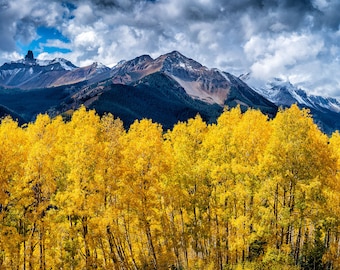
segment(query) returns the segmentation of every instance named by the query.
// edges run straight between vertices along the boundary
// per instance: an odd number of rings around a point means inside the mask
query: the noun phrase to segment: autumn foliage
[[[207,124],[199,117],[178,123],[172,130],[164,131],[160,125],[149,120],[136,121],[126,132],[121,121],[110,115],[100,117],[93,111],[88,111],[83,107],[76,111],[69,122],[59,117],[52,119],[46,115],[39,115],[35,122],[21,127],[9,118],[2,119],[0,127],[0,269],[233,269],[239,267],[246,269],[340,269],[340,135],[337,131],[329,138],[317,128],[308,112],[294,105],[288,109],[279,111],[275,119],[269,119],[258,110],[250,110],[242,114],[239,108],[224,111],[215,124]]]

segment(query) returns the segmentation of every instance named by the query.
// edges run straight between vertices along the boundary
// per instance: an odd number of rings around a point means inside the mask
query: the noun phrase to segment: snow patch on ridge
[[[230,79],[229,78],[226,73],[218,69],[212,69],[215,70],[222,76],[227,80],[227,82],[231,83]]]
[[[282,105],[289,106],[295,103],[312,108],[319,110],[321,108],[327,109],[337,113],[340,112],[340,103],[337,99],[333,98],[322,97],[322,96],[309,95],[303,90],[295,86],[288,81],[278,78],[274,78],[273,80],[265,84],[265,86],[259,87],[253,87],[254,90],[272,102],[279,106]]]

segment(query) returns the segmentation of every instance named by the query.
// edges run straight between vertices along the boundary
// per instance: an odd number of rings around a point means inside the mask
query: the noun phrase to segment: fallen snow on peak
[[[312,95],[308,95],[307,92],[290,83],[289,81],[278,78],[274,78],[273,80],[267,83],[261,87],[254,87],[253,89],[266,98],[277,105],[280,106],[280,105],[289,106],[295,103],[312,108],[319,110],[322,108],[330,110],[336,112],[340,112],[340,103],[337,99],[333,98]]]
[[[95,64],[98,69],[104,68],[107,68],[105,65],[99,62],[94,62],[94,66]]]
[[[110,68],[99,62],[95,62],[91,65],[99,72],[104,72],[110,70]]]
[[[165,56],[161,56],[158,58],[162,58],[165,60],[165,64],[166,66],[179,67],[183,69],[185,69],[189,71],[194,71],[203,68],[203,67],[201,64],[190,58],[188,58],[183,55],[177,51],[173,51],[173,52],[163,55]]]
[[[189,71],[194,71],[195,69],[194,70],[193,66],[186,62],[182,61],[180,61],[177,65],[180,67]]]
[[[274,78],[271,82],[266,83],[264,87],[255,88],[255,90],[277,105],[287,105],[289,106],[295,103],[312,107],[314,105],[310,103],[307,96],[303,90],[299,89],[293,85],[288,81],[284,80],[280,78]]]
[[[248,73],[241,74],[238,78],[245,82],[245,81],[249,81],[251,78],[251,73],[250,72],[246,72]]]
[[[70,71],[75,69],[78,68],[69,61],[63,58],[56,58],[52,60],[44,60],[36,59],[36,64],[38,64],[40,66],[47,66],[56,64],[60,64],[61,67],[65,70]]]
[[[211,70],[216,71],[230,83],[231,83],[231,82],[227,74],[224,72],[216,68],[215,68]]]
[[[51,64],[59,63],[63,69],[68,70],[73,70],[77,68],[75,65],[74,65],[69,61],[63,58],[57,58],[53,59],[50,63]]]
[[[329,97],[324,97],[320,96],[310,95],[309,97],[310,101],[319,106],[323,108],[328,109],[335,112],[340,112],[340,103],[337,99]]]
[[[127,61],[125,60],[120,60],[118,63],[111,68],[112,69],[118,68],[124,65]]]

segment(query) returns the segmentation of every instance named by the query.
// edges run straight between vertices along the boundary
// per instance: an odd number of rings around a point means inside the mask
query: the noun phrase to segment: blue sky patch
[[[53,40],[58,42],[58,41],[62,43],[70,43],[70,40],[66,37],[62,35],[62,33],[55,28],[47,27],[41,27],[37,28],[37,33],[39,37],[38,39],[34,40],[29,44],[22,44],[22,43],[18,41],[17,46],[19,47],[22,54],[26,54],[28,50],[32,50],[35,56],[43,52],[52,53],[56,52],[65,53],[71,52],[71,50],[67,48],[63,48],[59,46],[53,46]],[[52,42],[48,42],[48,41],[52,41]]]

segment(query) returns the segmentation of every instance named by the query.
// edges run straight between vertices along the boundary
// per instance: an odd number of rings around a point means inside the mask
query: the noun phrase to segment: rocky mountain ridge
[[[236,77],[229,73],[221,71],[217,69],[210,69],[204,66],[192,59],[186,57],[177,51],[175,51],[162,55],[153,60],[149,55],[144,55],[123,63],[113,68],[111,74],[113,83],[129,84],[156,72],[161,72],[166,74],[179,84],[186,92],[190,96],[195,99],[211,104],[217,104],[221,106],[229,105],[234,106],[237,104],[247,107],[256,107],[261,106],[276,107],[271,103],[266,100],[251,89],[244,83]],[[242,85],[243,92],[238,88]]]
[[[293,104],[298,104],[300,108],[305,108],[309,109],[313,116],[314,120],[324,132],[331,133],[335,130],[340,130],[340,102],[334,98],[308,94],[306,91],[297,87],[287,80],[279,78],[275,78],[260,87],[252,87],[255,91],[269,100],[278,106],[283,107],[289,107]],[[246,81],[250,80],[249,75],[247,79],[243,77]]]
[[[253,89],[263,96],[264,96],[272,102],[278,105],[283,106],[290,106],[295,103],[303,105],[312,108],[322,110],[322,109],[329,110],[339,113],[340,111],[340,103],[337,99],[333,98],[307,94],[305,91],[295,86],[290,82],[286,80],[279,78],[275,78],[269,82],[261,88],[255,86]]]
[[[99,63],[93,63],[92,65],[85,67],[78,67],[69,61],[63,58],[56,58],[52,60],[43,60],[35,59],[32,51],[28,51],[28,52],[24,59],[3,64],[0,68],[0,86],[7,88],[18,88],[27,90],[32,89],[54,87],[62,85],[68,85],[80,82],[80,81],[89,80],[104,72],[109,72],[111,69]]]
[[[143,55],[127,61],[120,61],[113,69],[96,62],[86,67],[77,67],[67,60],[60,58],[44,61],[35,59],[32,52],[28,52],[25,59],[3,64],[0,69],[0,106],[27,121],[31,121],[39,113],[47,112],[53,116],[76,108],[83,104],[88,107],[96,109],[100,113],[111,112],[128,124],[132,123],[135,119],[150,118],[169,128],[178,121],[183,121],[200,113],[207,122],[214,122],[225,106],[230,107],[240,106],[244,110],[251,108],[259,109],[270,117],[274,117],[279,106],[289,106],[296,103],[301,107],[309,108],[315,117],[315,121],[322,129],[328,133],[340,128],[340,104],[337,100],[316,96],[307,95],[303,90],[295,88],[288,82],[275,80],[262,87],[250,87],[249,73],[238,77],[215,68],[208,68],[194,60],[186,57],[177,51],[173,51],[153,59],[150,55]]]

